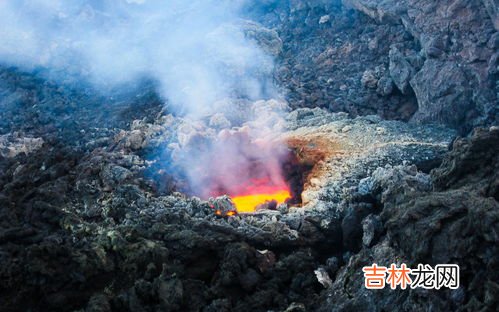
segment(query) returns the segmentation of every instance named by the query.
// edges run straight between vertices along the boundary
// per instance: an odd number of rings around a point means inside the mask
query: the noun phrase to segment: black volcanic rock
[[[440,311],[494,310],[498,303],[496,294],[499,277],[497,272],[499,247],[499,203],[495,197],[497,188],[499,130],[477,130],[471,138],[456,140],[453,149],[439,168],[433,170],[430,176],[417,172],[414,168],[400,167],[378,169],[373,176],[375,193],[379,193],[383,209],[380,215],[386,232],[381,242],[371,247],[366,246],[339,272],[332,289],[323,294],[327,304],[322,307],[322,311],[349,311],[353,308],[359,311],[395,310],[402,306],[406,310],[431,308]],[[411,267],[421,263],[432,265],[450,263],[459,264],[461,274],[461,287],[457,290],[447,290],[438,292],[426,292],[416,289],[401,291],[368,291],[363,284],[362,267],[374,263],[381,265],[405,262]]]
[[[283,50],[278,60],[276,75],[278,81],[287,91],[288,101],[292,107],[322,107],[334,111],[345,111],[352,115],[378,114],[384,118],[407,120],[426,123],[442,123],[467,134],[475,126],[488,126],[498,123],[497,72],[497,4],[492,1],[469,0],[461,1],[406,0],[402,1],[343,0],[325,1],[271,1],[250,16],[259,20],[265,25],[276,29],[283,43]],[[383,79],[382,86],[376,91],[374,78],[370,84],[365,82],[365,72],[389,72],[394,83],[401,92],[391,92],[387,80],[380,75],[376,79]]]

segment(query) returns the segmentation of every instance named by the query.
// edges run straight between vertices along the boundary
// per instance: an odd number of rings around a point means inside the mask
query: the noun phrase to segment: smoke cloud
[[[223,129],[218,132],[204,125],[187,121],[178,130],[179,142],[175,156],[176,163],[187,169],[186,173],[190,183],[190,192],[203,198],[214,197],[226,194],[234,196],[248,195],[254,193],[270,193],[280,190],[289,189],[283,174],[282,165],[289,155],[289,150],[279,138],[282,128],[282,115],[288,107],[285,102],[274,100],[267,101],[257,101],[251,104],[251,110],[249,114],[255,117],[242,126],[231,129]]]
[[[161,95],[180,111],[193,116],[200,116],[214,112],[218,108],[215,103],[236,93],[240,97],[254,100],[263,98],[274,92],[271,84],[261,77],[271,71],[272,60],[256,43],[245,35],[238,15],[245,1],[215,0],[71,0],[20,0],[16,1],[0,1],[0,63],[15,65],[25,69],[48,68],[54,76],[76,75],[102,87],[133,81],[139,78],[148,77],[158,81]]]
[[[286,105],[277,101],[263,101],[279,96],[272,82],[273,58],[280,50],[280,40],[275,33],[239,17],[246,0],[20,0],[16,1],[0,1],[0,63],[17,66],[26,70],[47,69],[52,78],[63,79],[70,76],[93,83],[96,87],[105,89],[149,77],[158,82],[160,95],[179,113],[185,116],[185,123],[178,132],[179,142],[174,146],[176,165],[182,167],[189,180],[191,191],[203,197],[225,193],[242,194],[249,183],[255,189],[274,187],[282,188],[284,184],[280,164],[285,150],[275,142],[270,145],[260,142],[264,136],[278,129],[279,117]],[[227,130],[245,124],[243,128]],[[202,124],[207,117],[210,122]]]

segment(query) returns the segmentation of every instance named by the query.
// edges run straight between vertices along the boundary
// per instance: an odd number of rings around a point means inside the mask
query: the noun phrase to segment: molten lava
[[[177,156],[190,161],[185,164],[189,181],[189,192],[204,199],[212,199],[212,207],[216,215],[223,217],[230,216],[240,213],[251,213],[261,209],[274,209],[280,204],[284,203],[297,204],[300,191],[294,184],[294,179],[289,175],[295,171],[287,169],[293,164],[288,159],[296,157],[283,141],[270,139],[263,139],[258,132],[252,133],[248,127],[242,127],[237,129],[221,131],[214,141],[207,141],[199,137],[192,137],[183,152]],[[193,154],[197,158],[192,158]]]
[[[236,208],[238,213],[251,213],[256,211],[259,206],[273,202],[274,206],[285,202],[292,197],[291,193],[288,186],[284,182],[276,184],[271,183],[269,180],[252,180],[244,189],[240,189],[238,193],[229,194]]]
[[[274,201],[278,204],[284,203],[288,199],[292,197],[288,189],[282,190],[276,190],[271,192],[259,193],[253,193],[245,195],[236,196],[232,197],[234,203],[238,212],[241,213],[250,213],[255,212],[256,208],[260,205],[270,202]]]

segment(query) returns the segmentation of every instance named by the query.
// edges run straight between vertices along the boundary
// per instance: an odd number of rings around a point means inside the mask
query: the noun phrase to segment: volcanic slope
[[[317,161],[305,189],[303,206],[288,209],[261,211],[255,214],[219,219],[206,201],[167,191],[175,183],[158,165],[169,152],[157,153],[151,157],[151,152],[171,145],[176,139],[176,128],[185,121],[170,115],[161,115],[155,121],[135,120],[128,131],[123,130],[108,138],[106,144],[87,143],[84,149],[44,138],[44,142],[20,153],[2,154],[1,195],[1,281],[0,302],[6,311],[30,310],[143,311],[163,310],[176,311],[264,311],[270,309],[318,309],[326,292],[313,271],[323,268],[334,282],[337,269],[349,264],[352,256],[385,238],[386,233],[380,217],[383,206],[369,177],[380,167],[402,165],[412,177],[431,189],[431,176],[415,170],[414,163],[427,171],[439,163],[454,136],[454,131],[439,127],[410,125],[396,121],[383,121],[374,115],[352,119],[341,113],[332,114],[320,109],[299,109],[284,116],[283,131],[273,138],[287,141],[292,149],[302,148],[302,156]],[[3,137],[4,146],[15,149],[22,135]],[[323,156],[314,159],[314,151]]]

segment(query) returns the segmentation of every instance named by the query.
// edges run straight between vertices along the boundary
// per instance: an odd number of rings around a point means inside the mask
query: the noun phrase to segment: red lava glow
[[[215,214],[219,216],[227,216],[228,206],[235,206],[235,212],[230,214],[243,213],[252,213],[263,207],[272,209],[292,198],[294,193],[288,184],[283,168],[284,162],[288,159],[290,151],[285,142],[260,138],[251,134],[250,130],[243,127],[237,130],[226,130],[221,132],[214,141],[192,140],[190,148],[186,148],[183,155],[191,189],[193,194],[205,199],[216,198],[225,195],[231,197],[231,203],[222,202],[219,207],[215,207]]]
[[[225,212],[225,213],[220,210],[216,209],[218,210],[215,210],[215,214],[218,216],[234,216],[238,213],[237,212],[232,210],[230,211]]]
[[[244,194],[231,195],[232,200],[236,207],[238,213],[252,213],[256,211],[259,205],[266,204],[264,203],[275,201],[277,205],[285,202],[292,197],[290,192],[287,186],[282,187],[270,186],[249,186]]]

